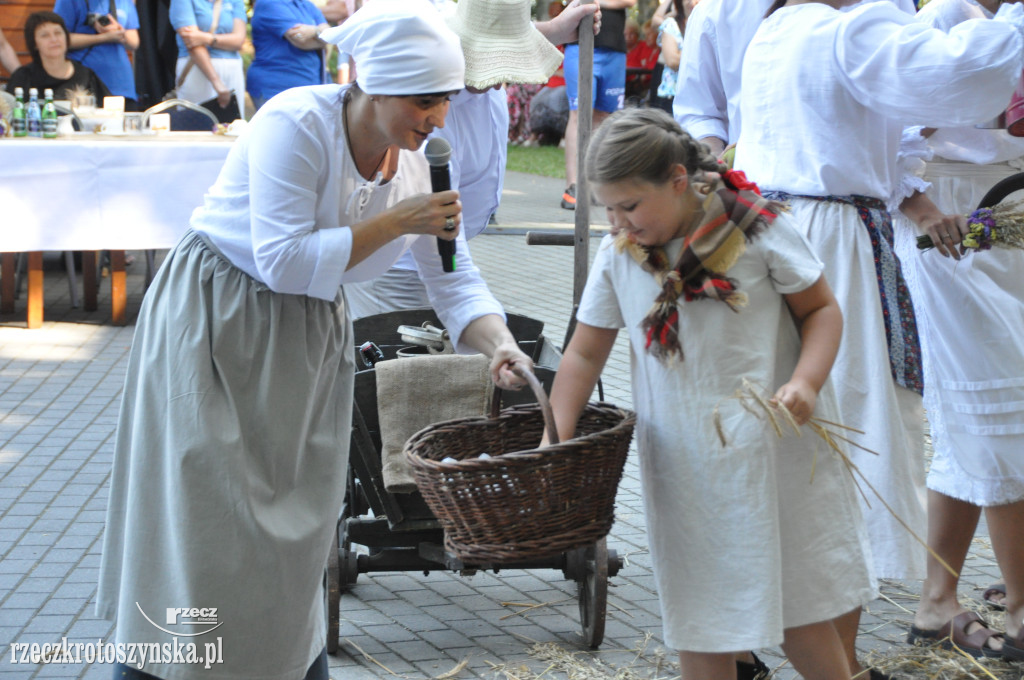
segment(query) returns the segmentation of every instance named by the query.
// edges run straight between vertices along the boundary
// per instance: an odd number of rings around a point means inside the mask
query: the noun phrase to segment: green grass
[[[526,147],[509,145],[508,149],[506,170],[563,179],[565,178],[565,164],[564,149],[554,146],[548,146]]]

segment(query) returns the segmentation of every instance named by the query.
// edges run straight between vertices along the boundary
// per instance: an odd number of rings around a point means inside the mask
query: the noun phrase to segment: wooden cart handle
[[[525,380],[533,391],[541,408],[550,445],[554,445],[560,442],[557,431],[556,423],[547,394],[539,380],[531,370],[525,370],[513,362],[510,367],[513,373]],[[490,418],[497,418],[500,411],[501,395],[502,389],[496,385],[494,395],[492,400]]]

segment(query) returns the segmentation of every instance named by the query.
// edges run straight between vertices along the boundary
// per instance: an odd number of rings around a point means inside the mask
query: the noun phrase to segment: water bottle
[[[13,136],[18,137],[25,137],[27,134],[27,122],[23,88],[17,87],[15,90],[15,104],[12,113],[12,122]]]
[[[29,100],[26,113],[28,136],[33,137],[42,137],[42,119],[41,110],[38,101],[38,92],[36,88],[29,88]]]
[[[44,91],[44,105],[42,111],[42,136],[45,138],[56,138],[58,135],[58,116],[56,107],[53,101],[53,90],[47,87]]]

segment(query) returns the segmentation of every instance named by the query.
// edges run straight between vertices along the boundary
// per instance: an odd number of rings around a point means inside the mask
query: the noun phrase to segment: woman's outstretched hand
[[[521,350],[517,343],[509,342],[498,346],[491,357],[490,370],[492,380],[499,388],[509,390],[519,390],[526,384],[525,380],[517,375],[512,368],[513,364],[517,369],[533,372],[533,360]]]

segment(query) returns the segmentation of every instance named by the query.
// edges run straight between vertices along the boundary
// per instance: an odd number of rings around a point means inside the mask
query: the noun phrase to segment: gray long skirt
[[[116,642],[161,644],[158,664],[146,659],[145,671],[163,678],[218,678],[300,680],[326,643],[321,578],[343,499],[347,469],[354,362],[350,329],[340,291],[334,302],[274,292],[236,268],[191,230],[169,255],[145,297],[132,345],[118,427],[97,606],[98,615],[117,619]],[[184,663],[191,642],[201,663]]]

